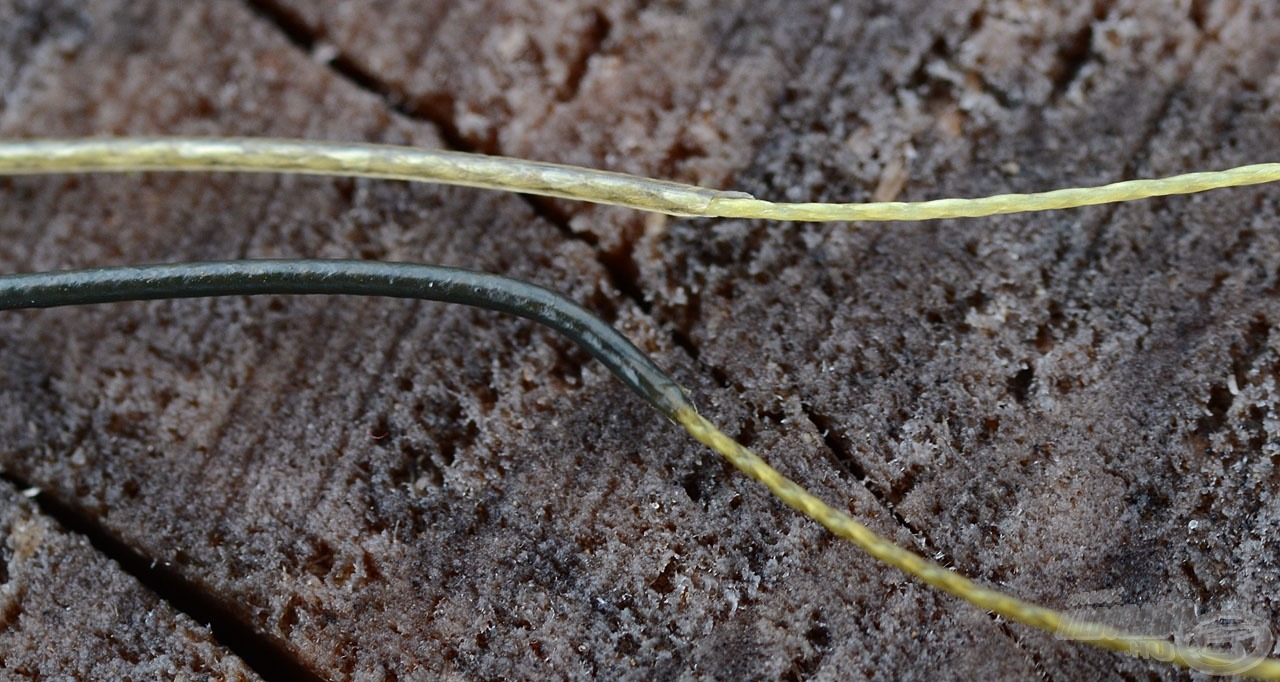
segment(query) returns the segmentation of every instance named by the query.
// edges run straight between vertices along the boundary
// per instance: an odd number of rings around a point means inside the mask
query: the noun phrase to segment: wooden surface
[[[9,313],[0,319],[0,669],[7,676],[166,676],[354,679],[629,678],[767,679],[1180,677],[1180,673],[1007,624],[887,570],[778,503],[657,417],[566,341],[523,322],[441,304],[319,298],[235,298]],[[929,224],[823,226],[646,218],[630,212],[468,190],[357,180],[221,175],[0,179],[0,262],[7,271],[246,257],[356,257],[469,266],[550,285],[601,313],[693,390],[703,411],[795,478],[893,538],[985,582],[1059,609],[1101,598],[1160,611],[1236,609],[1276,623],[1280,357],[1280,190],[1266,187],[1060,213]],[[284,136],[442,146],[595,166],[746,191],[781,200],[919,199],[1045,189],[1280,159],[1280,13],[1269,2],[931,3],[708,2],[148,2],[0,1],[0,136],[177,134]],[[51,635],[76,654],[50,653]],[[36,507],[16,492],[39,487]]]

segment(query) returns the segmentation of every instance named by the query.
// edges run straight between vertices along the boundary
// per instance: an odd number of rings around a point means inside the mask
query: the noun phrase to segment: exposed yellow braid
[[[1102,624],[1082,621],[980,585],[885,539],[851,517],[829,505],[783,475],[753,452],[722,432],[694,410],[682,407],[672,416],[695,439],[719,453],[739,470],[760,482],[783,502],[818,522],[835,534],[852,542],[873,557],[929,584],[981,608],[1009,619],[1066,638],[1077,639],[1104,648],[1163,661],[1206,672],[1246,675],[1260,679],[1280,680],[1280,660],[1255,658],[1242,659],[1224,657],[1212,651],[1182,647],[1164,640],[1125,634],[1114,628]]]
[[[1092,187],[1069,188],[1030,194],[1006,194],[974,199],[954,198],[909,203],[893,202],[858,204],[838,204],[816,203],[782,204],[745,198],[723,197],[714,198],[704,214],[724,217],[761,218],[796,221],[902,221],[985,216],[1072,208],[1181,194],[1187,194],[1222,188],[1267,183],[1280,180],[1280,162],[1244,166],[1224,171],[1198,172],[1157,179],[1139,179]]]
[[[944,199],[914,203],[891,202],[858,204],[778,203],[760,200],[742,192],[725,191],[607,171],[505,157],[397,146],[279,139],[154,137],[0,141],[0,175],[88,172],[189,171],[269,172],[372,177],[468,186],[564,198],[682,216],[750,218],[801,221],[898,221],[969,217],[1070,208],[1280,181],[1280,163],[1256,164],[1223,171],[1190,173],[1161,179],[1131,180],[1098,187],[1068,188],[1032,194],[1007,194],[975,199]]]

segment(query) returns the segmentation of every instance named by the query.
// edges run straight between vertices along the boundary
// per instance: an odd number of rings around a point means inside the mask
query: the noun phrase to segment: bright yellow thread
[[[919,202],[895,202],[856,204],[829,204],[815,203],[783,204],[751,199],[726,197],[713,199],[706,214],[714,216],[820,222],[835,221],[901,221],[986,216],[1073,208],[1172,195],[1196,193],[1214,189],[1280,181],[1280,162],[1238,167],[1223,171],[1191,173],[1159,179],[1133,180],[1095,187],[1069,188],[1031,194],[1008,194],[972,199],[953,198]]]
[[[739,192],[727,192],[624,174],[502,157],[379,145],[240,138],[106,138],[77,140],[0,141],[0,175],[83,172],[186,171],[272,172],[372,177],[460,185],[586,201],[679,216],[750,218],[798,221],[896,221],[970,217],[1071,208],[1280,181],[1280,163],[1250,165],[1224,171],[1193,173],[1160,179],[1134,180],[1090,188],[1069,188],[1033,194],[1009,194],[973,199],[945,199],[913,203],[892,202],[859,204],[773,203]],[[1261,679],[1280,679],[1280,659],[1248,660],[1248,667],[1208,651],[1180,647],[1166,641],[1126,635],[1109,626],[1072,620],[1061,613],[982,586],[893,543],[804,490],[689,408],[670,414],[694,438],[719,453],[740,470],[762,483],[779,499],[885,563],[976,606],[1025,625],[1106,648],[1209,672],[1237,673]]]
[[[941,590],[956,596],[978,607],[1017,622],[1067,638],[1088,637],[1087,642],[1103,648],[1124,652],[1141,657],[1165,661],[1206,672],[1243,674],[1261,679],[1280,679],[1280,659],[1249,660],[1223,657],[1209,650],[1192,649],[1149,637],[1130,636],[1103,624],[1074,620],[1061,613],[982,586],[887,540],[843,512],[837,510],[779,472],[753,452],[722,432],[695,411],[686,408],[677,411],[673,417],[696,440],[716,451],[743,473],[760,482],[781,501],[821,524],[833,533],[850,541],[873,557]]]

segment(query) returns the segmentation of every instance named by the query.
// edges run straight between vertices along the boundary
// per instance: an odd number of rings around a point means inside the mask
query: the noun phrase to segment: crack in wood
[[[301,662],[287,644],[256,632],[251,625],[218,595],[184,576],[181,572],[138,552],[124,540],[108,531],[95,516],[82,513],[73,505],[65,503],[49,492],[41,492],[32,499],[41,513],[52,519],[68,532],[84,537],[97,552],[113,561],[124,571],[163,602],[195,622],[207,626],[215,641],[228,649],[265,680],[299,680],[305,682],[319,682],[323,679]],[[31,485],[20,477],[6,473],[0,475],[0,481],[18,491],[31,489]]]

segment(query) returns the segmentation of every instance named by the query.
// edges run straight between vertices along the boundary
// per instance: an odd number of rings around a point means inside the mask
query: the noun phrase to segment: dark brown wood
[[[0,260],[7,271],[236,257],[323,256],[422,261],[486,269],[552,286],[602,313],[693,389],[704,412],[806,485],[892,537],[985,582],[1060,609],[1097,599],[1159,611],[1233,609],[1275,621],[1278,438],[1280,190],[1264,187],[1078,211],[930,224],[820,226],[647,218],[630,212],[467,190],[354,180],[234,175],[14,178],[0,181]],[[891,572],[777,503],[652,413],[568,343],[523,322],[455,307],[388,301],[264,298],[134,304],[0,315],[0,474],[35,487],[112,540],[164,566],[180,590],[219,605],[247,638],[326,679],[535,678],[1086,677],[1180,673],[1007,624]],[[1035,190],[1276,160],[1280,153],[1280,13],[1267,2],[1101,3],[1029,8],[1026,3],[590,2],[176,3],[112,2],[7,3],[0,11],[0,135],[241,134],[414,143],[569,162],[738,189],[781,200],[915,199]],[[9,628],[5,650],[39,651],[40,631]],[[119,627],[159,653],[172,633],[131,629],[137,614]],[[28,595],[56,589],[52,571],[24,578]],[[104,671],[125,669],[113,651],[99,647]]]
[[[170,607],[95,548],[83,536],[67,532],[8,486],[0,494],[0,525],[5,543],[0,546],[0,671],[5,679],[197,679],[258,680],[259,676],[212,638],[208,629]]]

